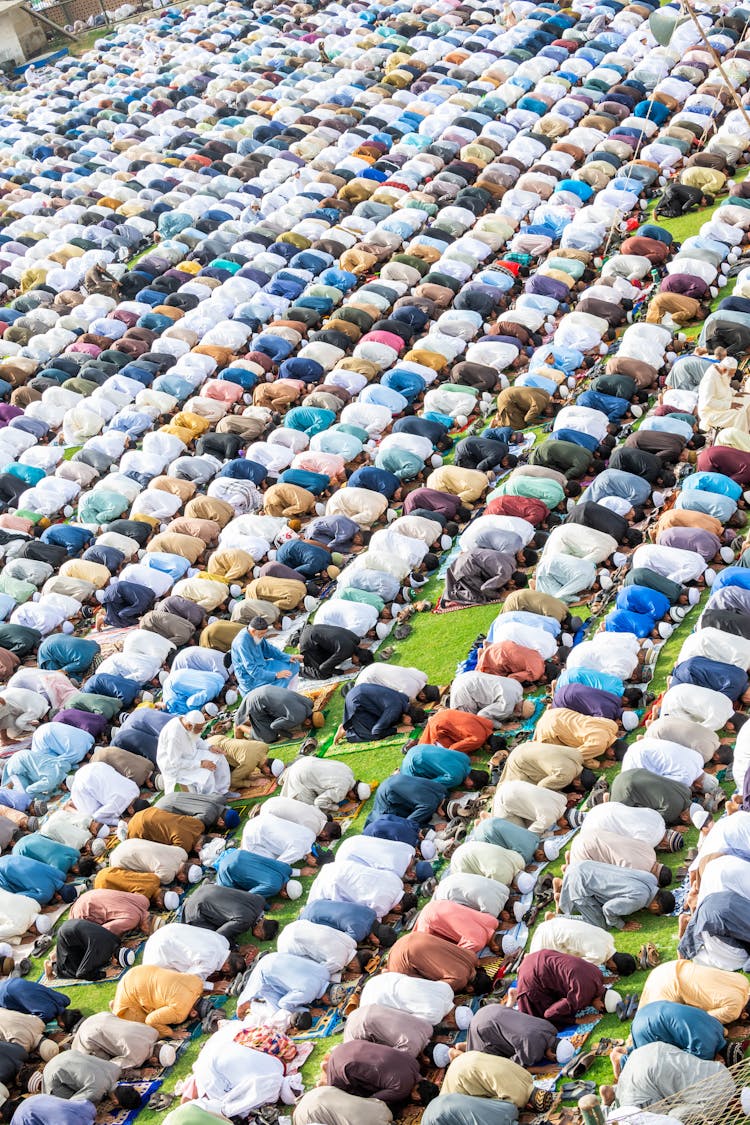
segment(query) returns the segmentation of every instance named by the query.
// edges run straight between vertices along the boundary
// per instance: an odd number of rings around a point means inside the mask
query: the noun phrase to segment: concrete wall
[[[46,47],[46,38],[38,23],[17,5],[0,12],[0,64],[7,63],[19,64]]]

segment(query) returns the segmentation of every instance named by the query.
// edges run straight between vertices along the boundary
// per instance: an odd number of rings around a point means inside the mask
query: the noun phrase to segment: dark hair
[[[312,1016],[309,1010],[302,1010],[292,1014],[290,1023],[290,1027],[300,1031],[305,1031],[310,1029],[312,1025]]]
[[[419,1104],[426,1106],[430,1104],[434,1099],[438,1097],[440,1090],[438,1085],[430,1081],[421,1078],[416,1085],[417,1097]]]
[[[676,903],[674,895],[670,892],[666,890],[660,889],[655,896],[653,901],[658,905],[660,915],[669,915],[674,911]]]
[[[476,971],[473,983],[473,991],[475,995],[485,995],[491,991],[493,982],[491,978],[484,968],[480,966]]]
[[[495,732],[487,739],[487,744],[490,750],[494,753],[507,749],[507,740],[502,734]]]
[[[725,765],[733,761],[733,753],[731,747],[721,743],[714,756],[717,763]]]
[[[643,694],[640,688],[629,686],[625,688],[622,694],[622,700],[632,708],[640,705],[643,699]]]
[[[568,497],[576,497],[580,495],[582,490],[580,483],[577,481],[567,481],[565,488],[565,492]]]
[[[372,933],[382,948],[389,948],[393,946],[397,939],[397,933],[393,927],[382,923],[379,923],[373,927]]]
[[[402,912],[406,913],[413,909],[417,906],[417,895],[412,892],[407,892],[403,894],[401,901]]]
[[[671,870],[665,865],[661,865],[659,870],[658,879],[658,883],[661,888],[669,886],[673,880],[673,875]]]
[[[7,1100],[0,1109],[0,1119],[4,1122],[10,1122],[19,1106],[22,1104],[22,1099]]]
[[[78,861],[77,866],[78,873],[83,876],[87,877],[92,874],[97,868],[96,860],[90,856],[84,856]]]
[[[624,541],[627,545],[636,546],[643,542],[643,532],[635,528],[629,527],[624,536]]]
[[[628,744],[624,738],[618,738],[613,743],[611,748],[614,752],[615,758],[618,761],[622,761],[628,749]]]
[[[539,549],[544,547],[549,538],[549,532],[541,529],[537,528],[531,542],[535,548]]]
[[[456,518],[460,523],[464,523],[470,518],[472,510],[461,504],[456,511]]]
[[[454,521],[448,521],[444,526],[443,530],[445,534],[446,534],[452,538],[454,538],[458,535],[459,529],[458,524]]]
[[[510,577],[510,581],[518,588],[525,588],[528,584],[528,578],[524,571],[520,570],[515,570]]]
[[[114,1097],[118,1105],[124,1109],[131,1110],[140,1108],[142,1099],[135,1086],[129,1085],[119,1085],[115,1088]]]
[[[487,770],[471,769],[468,776],[476,788],[481,788],[487,785],[489,781],[489,774]]]
[[[150,803],[148,801],[141,798],[139,798],[134,801],[132,806],[134,813],[144,811],[150,807]]]
[[[227,959],[228,970],[234,977],[246,970],[247,964],[244,957],[236,950],[231,950]]]
[[[272,940],[277,936],[279,929],[279,922],[274,919],[263,918],[260,923],[261,929],[261,940],[266,941]]]
[[[423,558],[422,562],[426,571],[431,572],[439,568],[439,559],[437,555],[429,551]]]
[[[317,849],[316,854],[317,861],[319,866],[324,866],[334,861],[335,857],[333,852],[328,849]]]
[[[361,646],[356,649],[354,654],[362,665],[369,665],[373,663],[375,659],[374,654],[371,649]]]
[[[739,731],[745,724],[748,720],[748,716],[739,712],[734,712],[730,720],[733,726],[735,731]]]
[[[554,660],[547,660],[544,664],[544,677],[547,681],[551,681],[557,678],[561,670],[561,664]]]
[[[408,707],[407,713],[415,726],[422,724],[426,719],[426,714],[425,710],[413,704]]]
[[[331,819],[326,822],[320,834],[321,838],[331,841],[332,840],[340,839],[342,834],[341,824],[338,822]]]
[[[583,787],[586,791],[591,790],[596,782],[597,778],[593,771],[585,767],[580,774],[580,780]]]
[[[58,1023],[65,1031],[71,1031],[76,1024],[83,1018],[83,1013],[77,1009],[66,1008],[58,1015]]]
[[[628,953],[615,952],[612,959],[614,963],[616,971],[619,976],[629,976],[636,972],[638,966],[635,957]]]
[[[674,487],[676,480],[675,474],[668,470],[663,470],[660,479],[663,487],[668,488]]]
[[[420,693],[423,699],[427,702],[437,702],[440,698],[440,688],[436,685],[426,684]]]
[[[503,459],[503,463],[505,467],[511,469],[515,468],[518,463],[518,458],[516,455],[508,453]]]
[[[537,562],[539,557],[537,551],[527,547],[521,553],[524,567],[529,567],[534,566]]]

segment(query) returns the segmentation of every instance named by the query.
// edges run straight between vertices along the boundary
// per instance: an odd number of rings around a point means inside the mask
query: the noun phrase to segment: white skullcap
[[[170,1044],[165,1043],[160,1046],[158,1057],[159,1063],[164,1068],[172,1066],[176,1059],[176,1049]]]
[[[513,914],[516,921],[521,923],[527,910],[527,906],[520,901],[516,901],[513,905]]]
[[[97,838],[101,840],[105,840],[109,837],[110,833],[110,828],[106,825],[102,825],[97,833]]]
[[[741,1106],[746,1115],[750,1117],[750,1087],[745,1087],[741,1090],[740,1099]]]
[[[215,717],[219,713],[219,708],[215,702],[209,702],[205,704],[204,709],[206,714],[211,718]]]
[[[141,698],[142,702],[149,703],[154,702],[154,695],[150,692],[146,691],[142,693]]]
[[[437,853],[437,848],[432,840],[423,840],[420,846],[420,851],[423,858],[428,861],[434,859]]]
[[[551,838],[544,841],[543,848],[545,856],[549,861],[553,861],[558,858],[560,851],[560,847],[559,842]]]
[[[195,884],[200,880],[203,874],[203,870],[198,864],[191,864],[188,869],[187,876],[189,884]]]
[[[561,645],[568,648],[572,647],[574,638],[570,633],[563,632],[560,637]]]
[[[458,427],[462,428],[467,425],[468,420],[468,416],[461,414],[456,415],[454,420]]]
[[[436,453],[431,456],[430,463],[433,468],[436,468],[441,466],[443,462],[443,457],[439,454]]]
[[[45,934],[50,932],[52,928],[52,921],[49,915],[41,913],[36,916],[35,924],[38,934]]]
[[[501,944],[502,951],[505,956],[511,956],[518,951],[520,947],[519,943],[512,933],[508,932],[503,935]]]
[[[627,555],[622,552],[615,552],[612,556],[613,563],[616,567],[620,567],[624,565],[627,561]]]
[[[229,689],[225,695],[225,700],[227,705],[231,706],[239,699],[238,692],[233,689]]]
[[[101,604],[103,604],[105,597],[105,591],[100,589],[95,592],[95,597],[97,601]]]
[[[460,1030],[467,1030],[473,1017],[473,1012],[471,1008],[464,1005],[456,1007],[454,1012],[456,1025]]]
[[[302,885],[298,880],[290,879],[286,885],[286,889],[287,895],[290,900],[296,900],[301,896],[303,889]]]
[[[106,845],[104,841],[98,838],[93,841],[91,848],[92,856],[96,858],[102,855],[106,849]]]
[[[121,947],[118,954],[118,962],[122,968],[126,968],[132,966],[135,960],[135,951],[126,947]]]
[[[733,562],[735,558],[734,552],[732,550],[729,546],[722,546],[720,550],[720,556],[722,560],[725,564],[729,564]]]
[[[606,569],[603,569],[598,572],[598,576],[601,588],[606,591],[612,588],[613,582],[611,577]]]
[[[665,497],[664,493],[658,490],[654,490],[652,494],[652,502],[655,507],[661,507],[664,503]]]
[[[5,941],[0,944],[0,958],[10,957],[13,956],[13,949],[11,945]]]
[[[558,1039],[556,1050],[556,1061],[562,1066],[566,1065],[573,1057],[577,1052],[570,1039]]]
[[[614,989],[609,988],[605,992],[604,999],[605,1009],[608,1014],[612,1014],[615,1013],[617,1005],[622,999],[621,994]]]
[[[450,1053],[448,1045],[444,1043],[437,1043],[433,1050],[433,1064],[440,1069],[444,1069],[449,1065],[450,1059]]]
[[[531,892],[536,884],[536,877],[528,872],[522,871],[516,876],[516,883],[521,894],[524,895]]]
[[[30,1094],[36,1094],[40,1092],[42,1087],[42,1071],[37,1069],[30,1077],[27,1083],[27,1089]],[[3,1087],[3,1088],[7,1093],[7,1088]]]
[[[693,587],[688,590],[688,601],[691,606],[695,606],[699,602],[700,598],[700,591],[696,588]]]
[[[284,772],[285,766],[284,762],[280,759],[272,759],[270,767],[271,771],[273,777],[278,778]]]
[[[747,490],[743,492],[743,499],[748,503],[750,503],[750,490]]]
[[[705,825],[709,818],[709,814],[697,801],[690,804],[690,818],[694,827],[699,830]]]
[[[716,572],[712,567],[707,567],[704,573],[704,578],[707,586],[712,586],[716,579]]]
[[[376,626],[376,635],[378,639],[383,640],[387,636],[390,631],[391,626],[390,622],[379,622]]]
[[[360,801],[366,801],[371,795],[371,787],[366,783],[361,781],[357,783],[356,790],[357,796]]]
[[[175,911],[179,906],[179,895],[173,891],[167,891],[164,896],[164,906],[167,911]]]
[[[623,711],[622,718],[622,726],[627,731],[633,731],[638,725],[638,716],[636,712],[631,710]]]
[[[67,620],[62,623],[61,628],[62,633],[67,635],[71,635],[74,631],[73,623]]]
[[[242,587],[237,584],[232,584],[229,588],[230,595],[234,598],[239,598],[242,593]]]
[[[0,1105],[4,1105],[8,1101],[10,1097],[10,1092],[5,1084],[0,1082]]]
[[[666,622],[660,622],[657,629],[659,635],[663,640],[667,640],[672,634],[673,630],[673,626]]]
[[[205,721],[203,713],[196,710],[188,712],[185,716],[185,722],[192,726],[204,725]]]

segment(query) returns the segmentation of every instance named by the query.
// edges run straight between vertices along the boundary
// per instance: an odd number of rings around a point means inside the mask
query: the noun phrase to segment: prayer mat
[[[0,748],[0,760],[8,759],[14,756],[16,752],[31,748],[32,737],[31,736],[18,741],[14,741],[7,745]]]
[[[239,790],[239,796],[238,800],[242,802],[253,801],[269,796],[277,789],[278,785],[277,779],[272,777],[259,776],[256,778],[251,778],[250,784]],[[240,811],[236,800],[229,803],[234,805]]]
[[[154,1095],[162,1084],[161,1079],[149,1081],[141,1081],[132,1083],[118,1082],[119,1087],[130,1086],[136,1089],[141,1096],[141,1106],[132,1110],[128,1110],[115,1106],[109,1110],[103,1110],[100,1106],[96,1120],[101,1125],[130,1125],[144,1108],[147,1099]]]
[[[343,982],[337,986],[341,994],[339,1001],[336,1005],[329,1005],[321,1014],[307,1031],[298,1035],[292,1036],[295,1042],[326,1038],[338,1032],[342,1027],[345,1021],[348,1007],[364,980],[362,975],[351,981]]]
[[[107,627],[100,631],[91,630],[89,622],[82,634],[95,641],[100,645],[100,661],[111,655],[122,651],[123,644],[127,636],[138,628],[138,626],[120,627],[121,628]]]
[[[72,988],[78,986],[86,986],[100,984],[104,985],[120,980],[127,970],[127,966],[123,967],[117,962],[110,962],[105,971],[105,976],[95,981],[86,979],[66,978],[61,978],[57,976],[47,977],[43,968],[41,975],[37,978],[38,982],[52,988]],[[145,938],[140,935],[133,939],[123,941],[123,946],[132,950],[137,955],[145,944]],[[50,950],[48,954],[44,955],[44,960],[48,959]]]
[[[23,935],[21,942],[17,945],[13,945],[13,954],[16,961],[20,960],[25,957],[31,957],[34,946],[39,935],[35,933],[31,934]],[[60,904],[55,906],[52,910],[44,910],[43,913],[51,920],[53,929],[62,916],[69,908],[69,904]]]
[[[411,731],[407,732],[400,732],[386,738],[365,742],[348,742],[345,738],[337,743],[333,743],[333,735],[329,735],[317,757],[326,757],[340,758],[359,753],[369,753],[398,748],[409,738],[413,736]]]
[[[547,1062],[541,1065],[528,1068],[530,1073],[535,1076],[535,1085],[543,1089],[553,1089],[564,1070],[569,1070],[581,1053],[584,1044],[601,1021],[601,1017],[587,1017],[558,1031],[558,1038],[570,1040],[576,1051],[575,1057],[563,1068],[556,1062]]]

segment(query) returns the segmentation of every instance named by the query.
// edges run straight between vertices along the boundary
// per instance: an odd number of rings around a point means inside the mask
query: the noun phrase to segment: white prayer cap
[[[219,708],[215,702],[209,702],[205,704],[204,709],[206,714],[211,718],[215,717],[219,713]]]
[[[175,911],[179,906],[179,895],[173,891],[167,891],[164,896],[164,908],[169,911]]]
[[[615,552],[612,556],[613,563],[616,567],[620,567],[624,565],[627,561],[627,555],[622,552]]]
[[[707,567],[704,573],[704,578],[707,586],[712,586],[716,579],[716,572],[712,567]]]
[[[61,628],[62,633],[67,635],[71,635],[74,631],[73,623],[67,620],[62,623]]]
[[[599,347],[599,354],[602,355],[606,355],[608,351],[608,347],[605,343],[601,343]]]
[[[92,842],[91,849],[92,856],[96,858],[100,856],[104,853],[106,846],[105,841],[97,839]]]
[[[517,952],[520,947],[519,943],[512,933],[508,932],[503,935],[501,943],[502,951],[505,956],[510,956]]]
[[[721,547],[720,552],[720,557],[724,563],[729,564],[733,562],[735,557],[734,553],[730,547],[725,545]]]
[[[558,858],[560,851],[560,847],[559,842],[551,838],[544,841],[543,848],[545,856],[549,861],[553,861]]]
[[[672,621],[677,624],[682,622],[688,611],[687,607],[674,606],[669,611],[669,616]]]
[[[658,490],[654,490],[652,494],[652,500],[654,507],[661,507],[664,503],[665,498],[664,493]]]
[[[190,578],[196,577],[200,572],[197,568],[189,567],[187,573],[187,577]]]
[[[612,1014],[616,1012],[617,1005],[622,999],[621,995],[617,990],[609,988],[605,992],[604,999],[605,1009],[608,1014]]]
[[[524,895],[531,892],[536,884],[536,877],[528,872],[522,871],[516,876],[516,883],[521,894]]]
[[[612,588],[613,583],[611,577],[606,569],[602,569],[598,572],[598,576],[601,588],[606,591]]]
[[[741,1106],[744,1112],[748,1116],[750,1116],[750,1087],[744,1087],[741,1092],[740,1097]]]
[[[106,840],[110,834],[110,828],[106,825],[102,825],[97,833],[97,838],[101,840]]]
[[[44,934],[49,933],[52,927],[52,922],[49,915],[41,913],[36,916],[35,924],[38,934]]]
[[[688,591],[688,601],[691,606],[695,606],[699,602],[700,598],[700,591],[696,588],[690,588]]]
[[[464,1030],[468,1029],[474,1014],[471,1008],[464,1005],[456,1006],[454,1014],[456,1025],[460,1030]]]
[[[195,884],[200,880],[203,874],[203,870],[198,864],[191,864],[188,869],[187,876],[189,884]]]
[[[513,905],[513,914],[516,921],[521,923],[528,908],[522,901],[516,901]]]
[[[234,704],[238,700],[239,696],[237,691],[233,689],[229,689],[225,695],[225,699],[226,703],[230,706]]]
[[[432,840],[423,840],[420,846],[420,850],[422,857],[426,860],[431,860],[436,856],[437,852],[436,846]]]
[[[576,1052],[571,1040],[566,1038],[558,1040],[556,1048],[556,1058],[558,1063],[562,1066],[566,1065],[573,1057]]]
[[[748,503],[750,503],[750,490],[747,490],[743,492],[743,499]]]
[[[302,885],[297,879],[290,879],[286,884],[287,897],[291,900],[296,900],[301,896],[303,889]]]
[[[270,766],[272,776],[276,778],[280,777],[283,772],[285,767],[284,762],[280,759],[271,759]]]
[[[169,674],[165,669],[161,669],[158,674],[158,679],[159,683],[163,686],[166,682],[169,676]]]
[[[143,692],[141,696],[141,700],[145,703],[149,703],[154,701],[154,697],[153,693],[149,692]]]
[[[58,1054],[60,1049],[57,1043],[53,1040],[45,1038],[41,1040],[38,1046],[38,1052],[42,1061],[47,1062]]]
[[[42,1087],[42,1071],[37,1069],[29,1078],[27,1084],[27,1091],[31,1094],[36,1094],[40,1092]],[[9,1095],[6,1086],[2,1089]],[[7,1101],[7,1097],[3,1100]]]
[[[170,1044],[165,1043],[161,1045],[158,1056],[159,1064],[164,1068],[172,1066],[176,1059],[176,1049]]]
[[[657,628],[659,635],[663,640],[667,640],[671,635],[674,627],[666,622],[660,622]]]
[[[573,636],[567,632],[563,632],[560,637],[560,641],[562,646],[569,648],[573,646]]]
[[[468,416],[461,414],[456,415],[454,420],[458,427],[462,428],[467,425],[468,420]]]
[[[371,795],[371,787],[365,782],[360,781],[357,783],[356,790],[357,796],[360,801],[366,801]]]
[[[376,635],[378,639],[383,640],[388,634],[390,630],[390,622],[379,622],[376,626]]]
[[[100,589],[95,592],[95,597],[97,601],[101,604],[103,604],[105,596],[105,590]]]
[[[2,942],[0,945],[0,958],[11,957],[13,954],[13,950],[10,944],[6,942]]]
[[[690,818],[694,827],[699,830],[703,828],[709,818],[709,814],[697,801],[690,804]]]
[[[4,1105],[8,1101],[10,1097],[10,1092],[5,1084],[0,1083],[0,1105]],[[40,1073],[40,1085],[41,1083],[41,1071]]]
[[[441,1069],[445,1068],[449,1065],[450,1059],[450,1053],[448,1045],[444,1043],[437,1043],[433,1050],[433,1061],[435,1066]]]
[[[133,965],[135,958],[135,951],[126,947],[121,947],[118,953],[118,962],[122,968],[127,968]]]
[[[451,546],[453,541],[449,535],[443,534],[440,538],[440,545],[443,550],[448,550]]]
[[[203,713],[196,710],[194,710],[187,713],[185,717],[185,722],[191,726],[204,726],[205,720]]]
[[[230,595],[234,598],[239,598],[242,594],[242,587],[236,583],[229,586]]]
[[[638,716],[636,712],[631,710],[623,711],[622,718],[622,726],[627,731],[633,731],[638,725]]]
[[[430,463],[433,468],[439,467],[443,464],[443,459],[441,455],[436,453],[431,456]]]

